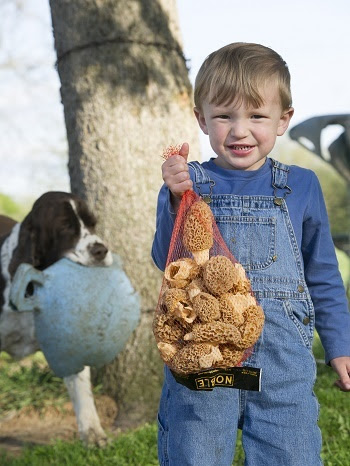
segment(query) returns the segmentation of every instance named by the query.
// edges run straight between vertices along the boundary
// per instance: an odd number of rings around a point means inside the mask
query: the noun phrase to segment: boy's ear
[[[284,110],[280,118],[279,125],[278,124],[277,134],[278,136],[282,136],[288,128],[290,121],[294,113],[294,108],[292,107],[285,111]]]
[[[199,125],[204,134],[208,135],[208,131],[205,119],[203,113],[196,107],[194,107],[194,113],[197,119]]]

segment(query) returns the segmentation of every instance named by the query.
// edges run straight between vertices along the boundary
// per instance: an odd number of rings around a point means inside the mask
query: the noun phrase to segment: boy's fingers
[[[170,179],[170,177],[177,183],[185,180],[190,178],[189,173],[189,169],[188,165],[182,156],[173,156],[172,158],[178,157],[178,159],[173,161],[166,166],[164,166],[163,174],[166,174]]]
[[[173,191],[172,192],[175,197],[182,197],[183,194],[188,190],[192,190],[193,186],[193,184],[192,180],[189,179],[181,183],[179,183],[176,185],[176,189]]]
[[[179,155],[175,155],[170,157],[163,165],[165,167],[179,167],[183,168],[187,167],[186,158],[183,156]]]
[[[343,391],[350,391],[350,364],[348,358],[338,358],[331,361],[331,364],[333,368],[337,373],[340,379],[336,381],[335,384],[337,386]]]
[[[345,383],[340,380],[336,380],[338,381],[335,381],[334,385],[338,387],[342,391],[346,392],[350,391],[350,383]]]
[[[170,156],[166,162],[163,162],[170,167],[172,167],[175,165],[179,165],[180,162],[183,165],[185,165],[186,161],[183,156],[179,153],[179,155],[172,155],[171,158]]]
[[[189,152],[189,147],[188,143],[183,143],[179,151],[178,155],[173,155],[170,157],[163,163],[162,168],[163,179],[166,184],[172,193],[176,197],[180,197],[188,190],[193,189],[193,183],[190,178],[189,172],[189,168],[187,163],[187,159]]]
[[[187,143],[183,143],[179,152],[179,156],[180,154],[187,162],[187,160],[189,153],[189,144]]]
[[[338,372],[338,374],[340,378],[339,382],[343,390],[350,391],[350,378],[346,368],[343,368],[343,370]]]

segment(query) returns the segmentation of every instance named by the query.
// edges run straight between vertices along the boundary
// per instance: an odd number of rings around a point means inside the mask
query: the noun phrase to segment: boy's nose
[[[231,135],[238,139],[242,139],[248,135],[248,128],[246,124],[243,121],[239,120],[240,121],[236,120],[238,121],[233,122],[231,128]]]

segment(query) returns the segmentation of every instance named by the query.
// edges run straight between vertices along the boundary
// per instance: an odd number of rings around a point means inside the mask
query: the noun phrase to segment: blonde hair
[[[251,105],[258,108],[264,103],[259,90],[262,86],[275,79],[278,86],[281,106],[284,111],[292,106],[292,99],[290,87],[290,74],[286,62],[273,50],[260,44],[248,43],[232,43],[210,54],[203,63],[197,75],[195,82],[194,97],[195,105],[200,111],[205,98],[211,104],[221,105],[232,103]]]

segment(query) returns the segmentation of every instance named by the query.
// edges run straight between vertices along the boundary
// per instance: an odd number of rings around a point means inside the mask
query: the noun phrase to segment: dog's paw
[[[102,448],[107,446],[109,442],[109,440],[107,436],[103,430],[97,430],[90,428],[89,430],[85,432],[81,432],[80,436],[81,440],[86,447],[97,447]]]

